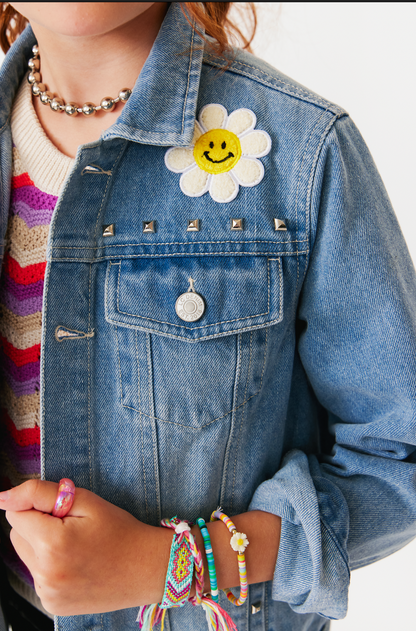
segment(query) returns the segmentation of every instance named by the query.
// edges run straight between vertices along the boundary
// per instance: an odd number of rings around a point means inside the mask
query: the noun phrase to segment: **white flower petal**
[[[256,185],[263,179],[264,173],[264,169],[263,165],[259,160],[250,158],[241,158],[237,164],[232,170],[232,174],[241,185],[247,187],[251,187]]]
[[[199,117],[199,121],[206,132],[214,129],[225,128],[225,123],[227,119],[227,111],[222,105],[218,104],[210,104],[203,107],[200,113]]]
[[[204,131],[198,121],[195,121],[194,132],[192,142],[191,144],[194,146],[199,138],[203,135]]]
[[[180,179],[180,188],[185,195],[193,197],[198,197],[204,194],[208,189],[210,181],[210,177],[208,173],[202,170],[197,165],[183,174]]]
[[[251,130],[255,128],[256,122],[256,115],[250,110],[245,108],[241,108],[232,112],[229,117],[226,125],[226,129],[232,132],[238,136]]]
[[[195,160],[193,154],[193,147],[173,147],[166,152],[165,157],[165,163],[168,169],[176,173],[182,173],[187,169],[193,164],[195,164]]]
[[[260,130],[255,130],[244,135],[240,140],[243,156],[262,157],[268,154],[271,148],[271,138],[267,132]]]
[[[238,195],[239,186],[236,180],[232,177],[230,173],[227,172],[213,175],[209,188],[210,195],[215,202],[224,203],[232,201]]]

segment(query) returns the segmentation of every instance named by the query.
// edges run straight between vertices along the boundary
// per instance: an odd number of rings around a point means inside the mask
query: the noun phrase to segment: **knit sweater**
[[[0,383],[1,431],[0,483],[2,489],[8,489],[29,479],[40,477],[40,366],[43,292],[47,245],[50,223],[60,191],[74,161],[60,152],[49,140],[40,124],[33,107],[30,87],[25,79],[16,97],[12,112],[13,166],[12,186],[5,252],[0,282],[0,365],[2,376]],[[17,591],[42,610],[33,588],[33,580],[28,570],[14,551],[8,535],[10,529],[2,512],[1,521],[1,550],[3,559],[9,571],[9,580]]]

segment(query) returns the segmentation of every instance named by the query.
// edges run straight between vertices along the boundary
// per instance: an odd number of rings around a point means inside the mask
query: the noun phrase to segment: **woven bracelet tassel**
[[[221,606],[210,599],[203,597],[201,603],[204,610],[210,631],[237,631],[237,628],[229,615]]]
[[[162,622],[162,627],[161,631],[163,628],[164,618],[166,611],[160,608],[157,603],[153,604],[147,605],[139,607],[139,613],[136,621],[139,623],[139,628],[143,631],[152,631],[153,627],[161,622]]]

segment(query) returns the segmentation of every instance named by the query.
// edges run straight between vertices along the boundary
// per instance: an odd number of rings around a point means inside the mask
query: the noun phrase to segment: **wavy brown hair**
[[[188,21],[196,23],[196,28],[215,40],[212,42],[203,36],[208,47],[212,52],[222,55],[231,49],[232,43],[250,51],[250,45],[254,37],[257,24],[256,11],[253,2],[236,3],[228,2],[181,2],[181,7]],[[4,53],[8,51],[11,45],[23,31],[27,24],[27,20],[8,3],[2,2],[0,6],[0,45]],[[230,9],[234,4],[240,10],[241,18],[249,34],[246,36],[229,16]]]

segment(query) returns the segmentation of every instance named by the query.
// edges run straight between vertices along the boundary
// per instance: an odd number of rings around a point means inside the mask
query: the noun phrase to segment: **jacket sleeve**
[[[416,286],[414,269],[387,195],[367,147],[349,117],[345,116],[336,122],[324,142],[315,173],[311,209],[312,251],[298,306],[299,331],[297,352],[325,422],[325,430],[334,445],[313,455],[296,450],[287,453],[274,477],[258,486],[249,510],[263,510],[282,516],[281,540],[273,585],[273,599],[287,602],[298,613],[314,612],[330,618],[340,618],[346,615],[350,571],[385,557],[408,543],[416,534],[416,377]]]

